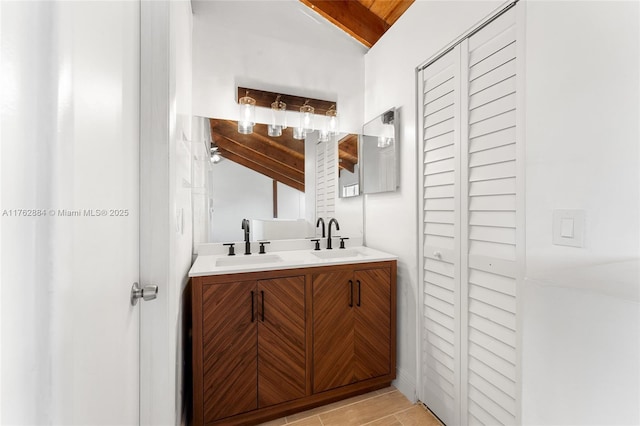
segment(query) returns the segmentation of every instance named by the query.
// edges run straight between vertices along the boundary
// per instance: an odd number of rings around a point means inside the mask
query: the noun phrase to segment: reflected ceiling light
[[[315,108],[309,105],[309,100],[306,100],[304,104],[300,109],[300,128],[306,133],[314,131],[313,125]]]
[[[319,130],[319,136],[318,138],[319,142],[328,142],[330,136],[328,131],[324,130]]]
[[[219,163],[222,159],[222,156],[218,153],[219,148],[215,145],[211,147],[210,152],[210,159],[211,163],[215,164]]]
[[[326,124],[327,130],[331,136],[335,136],[339,130],[339,124],[338,120],[337,111],[335,105],[332,105],[326,113]]]
[[[245,96],[238,99],[239,109],[238,132],[242,134],[250,134],[253,132],[253,128],[255,124],[255,109],[256,101],[252,97],[248,96],[249,92],[247,89]]]
[[[268,126],[268,135],[272,137],[278,137],[282,135],[282,130],[287,128],[286,121],[286,104],[280,100],[281,96],[282,95],[278,95],[275,101],[271,105],[271,122]]]
[[[300,127],[296,127],[294,128],[293,129],[293,138],[299,140],[301,140],[305,138],[306,136],[306,132]]]
[[[324,116],[319,116],[319,121],[320,119],[321,125],[319,126],[318,135],[318,141],[321,142],[327,142],[329,141],[330,133],[328,129],[328,124],[329,122],[328,117]]]

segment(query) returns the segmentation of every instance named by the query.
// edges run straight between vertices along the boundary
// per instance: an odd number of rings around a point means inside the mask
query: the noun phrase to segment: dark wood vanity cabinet
[[[392,374],[392,357],[391,312],[392,308],[391,287],[391,272],[389,267],[318,273],[313,275],[313,352],[314,392],[325,391],[368,379]]]
[[[197,286],[199,295],[194,295],[194,301],[202,306],[200,316],[202,343],[202,381],[198,385],[198,394],[203,397],[194,413],[197,424],[207,424],[231,416],[303,397],[306,392],[306,380],[305,279],[304,275],[269,279],[208,283]]]
[[[193,424],[249,425],[389,385],[395,377],[395,315],[396,261],[209,276],[192,278],[193,400]]]

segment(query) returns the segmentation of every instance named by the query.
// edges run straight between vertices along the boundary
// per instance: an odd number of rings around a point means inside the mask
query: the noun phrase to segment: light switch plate
[[[584,247],[585,214],[585,210],[562,210],[558,209],[553,211],[553,227],[552,231],[553,239],[553,244],[574,247]]]

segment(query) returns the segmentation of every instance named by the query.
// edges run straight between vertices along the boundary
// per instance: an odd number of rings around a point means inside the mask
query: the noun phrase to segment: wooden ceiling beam
[[[413,4],[415,0],[399,0],[395,5],[395,7],[386,14],[385,18],[386,22],[392,25],[396,22],[405,11]]]
[[[390,26],[387,22],[379,17],[358,1],[350,0],[299,0],[304,4],[311,8],[369,48],[373,46],[386,31]]]

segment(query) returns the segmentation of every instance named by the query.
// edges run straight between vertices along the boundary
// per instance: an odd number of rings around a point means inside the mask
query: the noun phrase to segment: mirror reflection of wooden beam
[[[297,178],[291,177],[291,174],[286,172],[278,172],[269,166],[250,160],[243,156],[233,152],[221,148],[220,153],[224,158],[246,167],[257,172],[302,192],[304,192],[304,175],[301,176],[302,180],[298,176]]]
[[[339,169],[345,169],[353,173],[355,165],[358,163],[358,136],[354,134],[350,134],[338,141],[339,159]]]
[[[290,165],[299,170],[304,171],[304,142],[292,138],[292,130],[288,132],[284,131],[282,136],[275,138],[268,136],[267,124],[255,124],[253,133],[248,135],[238,133],[237,128],[237,122],[232,120],[210,119],[212,134],[219,134],[264,155],[279,161]]]
[[[300,191],[304,192],[304,145],[301,141],[283,139],[276,142],[266,135],[266,125],[261,125],[265,128],[246,136],[237,132],[237,125],[236,121],[210,119],[211,133],[214,142],[218,147],[221,156],[242,165]],[[264,130],[264,134],[260,133]]]

